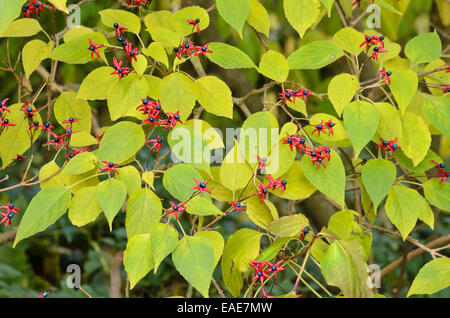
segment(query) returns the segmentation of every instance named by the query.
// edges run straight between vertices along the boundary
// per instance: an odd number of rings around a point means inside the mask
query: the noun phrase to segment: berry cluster
[[[44,12],[43,6],[42,3],[41,3],[36,0],[32,0],[31,2],[24,5],[23,4],[22,10],[23,12],[22,17],[25,18],[25,17],[29,18],[34,15],[36,17],[38,17],[40,12]]]
[[[206,61],[207,58],[207,53],[213,53],[212,51],[208,49],[208,47],[210,43],[208,43],[203,46],[196,46],[195,47],[194,42],[189,42],[179,47],[174,48],[174,50],[178,59],[186,58],[192,56],[197,56],[202,54],[204,57]]]
[[[152,0],[127,0],[127,5],[132,5],[138,7],[140,7],[141,5],[145,5],[143,6],[148,7],[152,2]]]
[[[389,84],[387,85],[390,85],[391,84],[391,80],[390,76],[392,75],[392,72],[384,70],[380,70],[382,71],[379,71],[380,78],[382,76],[384,76],[384,82]]]
[[[391,151],[396,151],[397,149],[401,149],[401,148],[397,143],[397,138],[394,139],[396,140],[385,140],[381,138],[380,139],[381,142],[378,146],[377,144],[378,149],[380,147],[382,147],[382,151],[384,151],[387,149]]]
[[[282,93],[279,94],[280,99],[282,100],[285,105],[288,101],[295,103],[297,97],[301,99],[306,103],[306,97],[310,96],[312,91],[306,90],[305,90],[285,89]]]
[[[0,220],[0,225],[3,224],[5,228],[13,222],[11,221],[14,215],[14,214],[19,215],[18,212],[20,212],[20,209],[16,207],[15,207],[13,203],[7,202],[9,203],[3,206],[0,206],[0,215],[4,218]]]
[[[273,277],[277,280],[277,272],[285,271],[285,267],[280,267],[284,260],[281,260],[274,264],[270,262],[266,261],[263,262],[259,261],[253,260],[248,264],[255,269],[255,275],[250,282],[253,282],[259,279],[260,281],[262,293],[262,298],[276,298],[267,294],[264,288],[265,283],[265,279],[271,280],[273,278],[267,274],[273,273]]]
[[[295,148],[300,152],[304,152],[305,154],[310,156],[310,160],[313,164],[317,163],[317,170],[321,164],[326,169],[325,160],[326,158],[329,162],[331,158],[331,151],[330,147],[326,146],[322,146],[315,148],[317,149],[312,149],[306,146],[306,140],[302,137],[297,134],[291,136],[287,132],[287,139],[283,140],[283,144],[289,144],[291,151]],[[323,128],[318,129],[316,126],[316,129],[320,132]],[[327,126],[329,130],[329,126],[330,121]],[[332,129],[334,125],[330,128]]]
[[[10,110],[6,105],[9,100],[9,98],[7,98],[2,101],[0,109],[1,114],[0,123],[0,127],[4,127],[4,129],[8,130],[8,127],[12,126],[16,126],[16,124],[10,122],[9,119],[5,118],[6,116],[6,112],[10,113]]]
[[[371,46],[374,46],[371,58],[378,61],[378,54],[388,52],[388,51],[384,49],[384,39],[385,39],[384,35],[380,36],[373,35],[371,36],[365,35],[365,39],[360,46],[361,47],[365,45],[366,45],[366,53],[368,52]]]
[[[50,293],[50,291],[46,291],[44,292],[40,292],[39,298],[47,298]]]
[[[328,135],[334,135],[333,128],[335,126],[335,122],[334,124],[331,119],[329,121],[324,123],[322,119],[321,123],[314,126],[315,127],[312,133],[313,135],[316,131],[319,137],[321,132],[327,133],[323,131],[326,129],[328,129]]]
[[[59,135],[54,132],[55,127],[50,122],[41,123],[37,120],[35,118],[37,111],[32,105],[31,100],[25,100],[20,109],[28,120],[29,124],[29,137],[33,139],[35,134],[39,128],[48,133],[49,140],[48,144],[54,144],[57,151],[62,146],[66,147],[66,152],[65,156],[69,161],[79,153],[91,151],[90,148],[82,148],[71,151],[69,146],[70,138],[74,133],[79,133],[79,131],[73,131],[72,124],[80,120],[78,118],[70,117],[62,122],[63,124],[67,124],[63,134]],[[3,127],[7,130],[9,126],[16,126],[16,124],[12,123],[6,118],[6,114],[11,112],[7,105],[9,98],[7,98],[2,101],[0,109],[1,116],[0,119],[0,128]],[[12,161],[21,161],[28,157],[25,155],[18,154]]]
[[[445,183],[447,178],[450,174],[450,172],[444,170],[445,166],[445,164],[444,163],[440,163],[434,160],[430,160],[435,164],[436,172],[435,178],[436,177],[441,178],[440,183],[443,184]]]
[[[166,127],[162,130],[166,130],[170,128],[174,128],[178,122],[182,123],[180,115],[178,110],[176,113],[166,112],[163,111],[161,106],[160,101],[152,101],[148,96],[144,99],[142,99],[142,104],[137,107],[136,109],[146,115],[148,117],[142,121],[143,125],[149,123],[152,129],[154,125],[159,126],[164,126]],[[161,114],[168,116],[166,119],[158,119]]]

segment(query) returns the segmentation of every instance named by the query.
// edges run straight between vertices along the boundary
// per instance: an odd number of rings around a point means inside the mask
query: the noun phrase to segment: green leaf
[[[0,19],[0,34],[2,34],[9,24],[22,13],[22,7],[26,0],[18,0],[16,1],[1,1],[0,4],[0,11],[2,14],[2,19]]]
[[[402,136],[399,140],[399,144],[401,145],[402,149],[406,156],[412,159],[414,166],[417,166],[424,158],[426,156],[431,145],[431,135],[429,131],[428,126],[425,122],[421,117],[409,112],[406,112],[402,119],[403,128],[402,132]]]
[[[272,244],[265,249],[264,250],[256,259],[256,260],[261,261],[270,261],[276,258],[280,250],[291,241],[295,239],[294,237],[281,237],[275,239]]]
[[[333,5],[335,0],[320,0],[320,1],[327,10],[328,12],[328,17],[331,17],[331,13]]]
[[[82,174],[92,170],[96,168],[96,158],[94,154],[90,152],[85,152],[78,154],[67,163],[62,172],[62,175],[71,175],[69,174],[75,175]]]
[[[94,32],[92,29],[84,26],[74,26],[63,35],[64,42],[67,42],[81,35],[82,35]]]
[[[328,247],[326,254],[323,257],[321,263],[321,270],[328,285],[336,286],[340,288],[345,297],[350,298],[367,298],[373,296],[372,292],[367,285],[368,275],[369,271],[364,259],[364,252],[361,246],[357,240],[341,240],[335,241]]]
[[[240,132],[239,143],[239,149],[249,164],[255,169],[258,165],[256,156],[265,157],[271,152],[272,145],[280,140],[278,134],[279,128],[277,119],[270,111],[262,111],[253,114],[246,119],[243,124]]]
[[[161,200],[150,190],[145,188],[136,191],[129,197],[126,212],[126,226],[127,236],[129,239],[137,235],[150,233],[153,226],[157,224],[160,220],[162,212],[162,207]]]
[[[411,62],[415,64],[431,62],[439,58],[441,54],[442,48],[442,44],[438,34],[435,32],[427,33],[421,34],[415,37],[408,42],[405,48],[405,53],[408,58]]]
[[[315,186],[310,183],[305,176],[303,172],[301,162],[299,161],[294,161],[287,173],[279,177],[282,180],[287,181],[286,190],[282,193],[282,189],[272,190],[268,191],[281,198],[291,200],[302,200],[308,198],[317,190]]]
[[[0,135],[0,156],[2,160],[2,168],[5,169],[18,155],[22,155],[30,146],[29,126],[30,126],[28,119],[24,115],[24,113],[20,110],[23,104],[15,104],[8,107],[11,112],[7,113],[6,117],[10,123],[16,124],[16,126],[11,126],[6,130],[5,128]],[[42,132],[41,128],[34,131],[33,142],[37,140]],[[33,119],[42,124],[42,119],[38,112]],[[36,109],[33,105],[33,110]]]
[[[196,185],[194,178],[205,182],[199,172],[187,164],[177,164],[165,171],[163,179],[163,185],[166,190],[174,197],[181,202],[186,201],[196,190],[190,189]],[[204,192],[203,194],[204,198],[210,198],[208,193]]]
[[[98,140],[91,135],[91,134],[84,131],[81,131],[78,133],[73,134],[70,140],[70,144],[68,144],[72,147],[78,148],[90,146],[98,143]]]
[[[98,152],[98,157],[100,161],[106,161],[119,164],[124,162],[134,156],[145,144],[145,135],[141,126],[132,122],[124,121],[116,124],[109,128],[105,133],[102,138]]]
[[[197,28],[192,26],[193,25],[188,24],[187,20],[193,20],[200,19],[199,26],[201,31],[205,30],[209,26],[210,20],[208,12],[204,9],[198,6],[190,6],[182,9],[178,11],[173,14],[171,19],[173,28],[174,28],[184,36],[188,36],[193,33],[197,33]]]
[[[136,62],[133,58],[132,63],[132,65],[136,72],[140,77],[144,74],[147,68],[147,59],[144,55],[140,54],[136,57]]]
[[[195,233],[194,237],[199,237],[207,239],[211,245],[214,249],[214,256],[215,254],[213,266],[214,269],[217,265],[222,255],[224,247],[225,242],[222,236],[219,232],[213,231],[199,231]]]
[[[163,27],[154,27],[152,28],[148,28],[147,30],[150,34],[153,40],[162,44],[163,46],[168,47],[177,47],[180,43],[182,37],[181,33],[175,31],[169,28]]]
[[[318,0],[284,0],[283,4],[285,15],[287,19],[290,24],[299,34],[302,39],[305,33],[316,21],[319,16],[320,10],[320,4]]]
[[[433,228],[434,216],[430,207],[424,198],[415,190],[401,186],[395,185],[390,191],[385,206],[387,216],[400,232],[402,236],[403,240],[405,240],[416,224],[418,217]]]
[[[115,217],[121,208],[125,201],[126,195],[126,187],[122,182],[115,179],[110,178],[100,183],[96,186],[96,196],[97,202],[104,212],[109,224],[111,232],[112,230],[112,223]]]
[[[243,154],[239,148],[235,140],[235,145],[226,156],[220,168],[220,180],[222,185],[231,191],[235,192],[240,189],[244,188],[248,181],[253,175],[253,171],[250,167],[246,162]]]
[[[90,223],[96,220],[98,216],[102,211],[96,200],[96,187],[94,186],[83,187],[73,198],[68,214],[69,218],[73,225],[80,227]]]
[[[5,37],[30,37],[42,31],[42,28],[40,24],[36,19],[26,18],[21,18],[23,19],[18,19],[10,23],[0,35],[0,38]]]
[[[269,38],[270,26],[270,21],[269,16],[267,11],[261,3],[257,0],[251,0],[251,5],[250,12],[247,18],[247,23],[251,26],[257,31],[264,34]]]
[[[274,204],[268,200],[261,202],[259,197],[253,197],[245,200],[246,208],[246,212],[249,218],[258,226],[264,229],[267,229],[269,225],[275,220],[278,219],[278,213],[276,208]]]
[[[187,212],[194,215],[205,216],[213,215],[215,216],[220,215],[224,215],[224,213],[219,210],[211,201],[210,199],[205,198],[197,196],[195,196],[186,204]]]
[[[433,260],[424,265],[420,270],[418,274],[414,280],[411,287],[408,292],[407,297],[416,294],[433,294],[450,286],[450,259],[446,257],[442,257]]]
[[[83,80],[79,89],[77,96],[78,99],[89,100],[104,100],[107,98],[109,90],[119,82],[118,76],[111,76],[113,69],[107,66],[96,68],[96,69],[87,75]]]
[[[13,246],[14,247],[22,240],[32,236],[35,234],[43,231],[56,222],[66,211],[69,207],[71,202],[71,197],[70,190],[63,186],[57,185],[53,185],[45,188],[38,192],[32,199],[21,220]]]
[[[372,235],[364,232],[360,225],[355,221],[355,217],[359,215],[357,212],[350,210],[344,210],[335,213],[331,216],[328,222],[328,229],[336,235],[336,238],[343,240],[348,240],[355,239],[359,241],[364,252],[364,261],[367,261],[370,255],[372,240]]]
[[[151,171],[147,171],[142,174],[142,180],[151,187],[153,188],[154,187],[153,182],[154,184],[154,173]]]
[[[240,229],[234,233],[228,238],[224,248],[221,264],[222,273],[225,285],[232,295],[237,298],[240,294],[243,284],[242,272],[246,272],[249,267],[249,261],[254,259],[259,255],[260,247],[260,240],[262,236],[262,233],[249,229]]]
[[[124,267],[130,281],[130,289],[133,289],[138,282],[143,278],[154,268],[155,264],[152,254],[150,235],[148,234],[144,234],[136,236],[128,241],[127,246],[124,252]]]
[[[232,93],[230,89],[227,84],[218,78],[214,76],[206,76],[202,77],[195,81],[196,95],[199,103],[203,106],[206,111],[218,116],[226,117],[232,119],[233,115],[233,106]]]
[[[172,18],[173,14],[167,10],[162,10],[158,11],[152,12],[144,17],[144,22],[154,41],[159,42],[163,45],[169,47],[177,47],[182,39],[183,36],[181,32],[177,31],[172,22]],[[186,22],[186,28],[187,26],[187,20]]]
[[[377,129],[380,115],[377,108],[373,105],[367,102],[361,101],[356,101],[346,105],[343,113],[344,121],[344,126],[353,145],[355,157],[356,159],[361,151],[367,144],[371,140]]]
[[[164,223],[159,223],[152,227],[150,234],[151,250],[155,264],[154,271],[155,275],[158,268],[162,261],[169,255],[174,251],[177,246],[178,242],[178,233],[173,227],[168,224]]]
[[[195,105],[196,98],[196,94],[194,82],[187,76],[179,72],[175,72],[163,78],[160,84],[159,90],[160,94],[160,99],[166,113],[167,112],[176,113],[179,109],[181,120],[185,121],[192,111]]]
[[[376,103],[375,106],[377,107],[380,114],[380,120],[378,125],[377,132],[381,138],[388,140],[393,140],[402,136],[402,124],[399,111],[392,105],[388,103],[382,103]]]
[[[333,39],[335,44],[340,48],[345,51],[346,51],[355,56],[358,56],[364,49],[364,47],[360,47],[360,45],[364,40],[364,35],[353,28],[348,27],[340,29],[334,36]]]
[[[138,78],[137,74],[132,74],[127,77],[119,81],[115,82],[108,92],[107,97],[107,101],[111,119],[113,121],[125,116],[132,116],[138,118],[142,114],[135,108],[142,103],[142,99],[147,95],[148,87],[148,81],[144,78]],[[110,68],[112,72],[114,70]]]
[[[116,175],[118,180],[123,182],[126,186],[128,195],[132,194],[136,191],[141,189],[141,177],[139,171],[133,166],[126,166],[117,170],[120,172]]]
[[[157,42],[153,42],[147,47],[149,48],[143,48],[141,52],[148,56],[149,56],[158,61],[162,63],[167,67],[169,67],[169,63],[166,51],[165,51],[164,47],[161,43]]]
[[[69,12],[66,5],[67,4],[67,0],[49,0],[49,3],[53,4],[55,7],[57,9],[67,14],[69,14]]]
[[[256,65],[253,62],[246,53],[235,47],[224,43],[218,42],[210,42],[209,49],[214,53],[209,55],[209,60],[223,68],[228,69],[254,68],[257,69]]]
[[[259,69],[260,73],[269,78],[277,82],[281,82],[281,83],[286,81],[289,74],[289,65],[286,60],[284,56],[280,53],[273,50],[265,52],[260,61]]]
[[[46,43],[40,40],[33,40],[24,45],[22,52],[22,58],[23,66],[25,74],[28,79],[34,71],[40,64],[40,63],[47,58],[53,47],[53,42]]]
[[[418,79],[417,75],[413,70],[408,69],[406,70],[399,70],[393,73],[391,77],[391,83],[390,87],[391,91],[395,98],[397,102],[402,114],[404,114],[407,107],[416,93],[418,86]]]
[[[328,95],[338,115],[340,116],[344,110],[345,106],[351,102],[354,96],[359,89],[360,88],[358,80],[356,76],[345,73],[333,77],[329,84],[328,89]]]
[[[317,170],[315,165],[310,161],[308,156],[304,155],[301,162],[302,166],[302,169],[307,179],[321,192],[330,198],[334,200],[343,207],[345,206],[345,170],[341,159],[338,153],[331,149],[331,160],[326,162],[326,168],[320,166]]]
[[[428,96],[422,110],[427,119],[440,131],[448,137],[450,137],[450,128],[448,123],[450,122],[450,98],[447,93],[447,95],[439,97],[435,96]]]
[[[58,60],[70,64],[85,64],[92,61],[91,52],[88,48],[89,46],[89,38],[96,44],[103,44],[104,46],[98,49],[99,53],[104,62],[106,60],[104,51],[106,50],[105,46],[110,45],[109,44],[106,39],[104,34],[99,32],[90,32],[76,37],[65,43],[54,48],[48,57],[54,60]],[[96,58],[95,54],[93,58]]]
[[[330,41],[319,40],[302,46],[297,50],[290,55],[287,60],[291,70],[296,69],[320,69],[334,62],[344,55],[344,52],[337,45]]]
[[[246,20],[250,12],[251,6],[250,0],[216,0],[216,4],[219,14],[223,17],[225,21],[233,27],[238,33],[241,38],[243,38],[242,33],[243,28]]]
[[[433,162],[430,160],[441,161],[442,161],[439,156],[430,149],[428,150],[427,154],[423,160],[418,164],[415,167],[411,159],[407,157],[401,149],[396,151],[395,156],[395,157],[398,161],[402,167],[411,172],[417,173],[418,174],[422,174],[426,171],[434,167],[435,166]]]
[[[177,162],[182,162],[190,164],[194,168],[202,170],[209,174],[210,173],[211,150],[208,146],[206,138],[204,138],[201,127],[200,127],[185,123],[184,125],[178,125],[173,129],[172,129],[167,138],[170,147],[172,151],[172,158]]]
[[[80,119],[72,124],[72,131],[82,131],[90,133],[92,125],[91,116],[91,108],[88,102],[84,100],[77,98],[77,94],[74,92],[64,92],[59,95],[56,101],[54,107],[54,115],[58,122],[61,126],[65,127],[69,124],[62,122],[67,121],[70,117]]]
[[[219,148],[225,148],[222,138],[221,134],[219,134],[217,128],[213,128],[209,123],[203,120],[199,119],[192,119],[185,122],[184,125],[193,127],[197,130],[201,129],[203,136],[203,141],[207,143],[208,148],[211,150]]]
[[[424,194],[429,203],[440,209],[450,212],[450,196],[448,195],[450,192],[450,185],[447,181],[441,184],[439,178],[434,178],[429,180],[423,184]]]
[[[114,28],[114,24],[117,23],[121,26],[126,27],[128,30],[125,32],[130,32],[135,34],[139,34],[141,27],[141,23],[139,17],[132,13],[127,11],[122,10],[106,9],[108,10],[103,10],[99,12],[101,19],[102,23],[106,26],[110,28]]]
[[[178,271],[186,280],[190,284],[203,295],[203,297],[208,298],[209,288],[214,267],[214,263],[215,255],[214,248],[211,243],[207,239],[200,237],[185,236],[179,241],[178,245],[172,254],[172,259],[175,266]]]
[[[396,177],[396,168],[394,164],[390,161],[383,159],[375,159],[371,160],[363,166],[361,171],[363,183],[372,201],[374,206],[374,210],[376,211],[378,206],[384,198],[389,192],[395,181]]]
[[[289,216],[284,216],[278,219],[279,220],[274,220],[270,225],[269,223],[268,231],[272,234],[279,237],[290,237],[297,236],[301,232],[303,228],[308,227],[309,223],[308,219],[302,214],[297,214]]]

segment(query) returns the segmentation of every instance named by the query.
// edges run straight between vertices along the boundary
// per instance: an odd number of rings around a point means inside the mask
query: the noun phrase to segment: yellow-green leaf
[[[138,282],[143,278],[153,269],[155,265],[152,253],[150,235],[148,234],[144,234],[136,236],[128,241],[126,248],[124,252],[124,267],[130,281],[130,289],[133,289]]]
[[[196,94],[198,101],[205,109],[207,111],[218,116],[226,117],[231,119],[233,114],[233,105],[232,94],[230,89],[227,84],[218,78],[214,76],[206,76],[202,77],[195,81]]]
[[[196,98],[196,94],[194,82],[187,76],[181,73],[177,72],[164,77],[160,84],[159,89],[161,103],[163,106],[165,112],[176,113],[179,109],[182,122],[190,115],[195,105]]]
[[[338,115],[340,116],[344,110],[345,106],[351,102],[354,96],[360,87],[359,84],[358,79],[356,76],[345,73],[342,73],[332,78],[329,84],[328,89],[328,95]]]
[[[157,224],[160,220],[162,212],[162,207],[161,200],[150,190],[146,188],[132,192],[134,193],[130,196],[128,200],[126,212],[126,226],[127,236],[129,239],[137,235],[150,233],[153,226]]]
[[[289,65],[287,61],[284,56],[280,53],[276,51],[271,50],[264,53],[261,59],[259,67],[259,71],[265,76],[273,80],[278,82],[282,82],[286,81],[289,74]]]
[[[109,224],[110,230],[112,230],[112,223],[115,217],[121,208],[125,200],[127,194],[125,185],[120,181],[111,178],[99,183],[96,187],[96,198],[97,202],[104,212]]]
[[[251,0],[251,5],[250,12],[247,18],[247,23],[257,30],[257,31],[262,33],[269,37],[270,25],[270,21],[268,13],[264,6],[257,0]]]
[[[429,131],[428,126],[425,122],[421,117],[407,111],[402,118],[402,127],[403,125],[402,135],[399,140],[399,144],[406,156],[412,159],[414,166],[417,166],[424,158],[426,156],[431,145],[431,135]]]
[[[69,218],[73,225],[80,227],[90,223],[96,220],[98,216],[102,211],[96,200],[96,186],[83,187],[72,199],[72,202],[68,214]]]
[[[284,0],[284,9],[285,15],[288,21],[291,25],[299,34],[302,39],[305,33],[316,21],[319,16],[320,10],[320,4],[318,0]]]
[[[41,62],[47,58],[53,47],[53,42],[46,43],[40,40],[32,40],[25,45],[22,51],[22,60],[25,74],[28,79],[34,71],[40,64]]]
[[[237,31],[241,38],[243,38],[242,33],[243,28],[246,20],[250,12],[251,7],[250,0],[216,0],[216,4],[219,14],[223,17],[225,21],[233,27]]]
[[[14,21],[9,24],[0,36],[0,38],[5,37],[29,37],[34,35],[43,30],[38,20],[34,19],[27,18],[23,18]]]

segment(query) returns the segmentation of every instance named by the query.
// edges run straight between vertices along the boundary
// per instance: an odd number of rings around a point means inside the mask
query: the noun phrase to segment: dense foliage
[[[133,0],[123,1],[12,0],[0,2],[0,117],[0,225],[0,295],[14,297],[328,297],[393,297],[419,295],[447,296],[450,284],[449,233],[450,189],[445,161],[450,157],[449,39],[450,3],[446,0],[260,0]],[[81,270],[81,288],[68,288],[66,267],[76,263]]]

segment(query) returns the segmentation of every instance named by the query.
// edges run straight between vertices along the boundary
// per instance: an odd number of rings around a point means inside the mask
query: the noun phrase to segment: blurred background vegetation
[[[102,213],[96,221],[82,228],[73,226],[66,215],[44,232],[22,242],[13,250],[12,243],[1,244],[6,230],[0,228],[0,297],[38,297],[40,291],[50,290],[50,297],[87,297],[80,291],[67,288],[65,281],[67,276],[66,269],[69,264],[79,264],[82,271],[82,287],[94,297],[124,297],[126,275],[122,262],[122,253],[126,246],[125,213],[120,213],[113,223],[114,231],[110,232],[105,218]],[[270,48],[281,51],[286,57],[301,45],[320,39],[329,39],[343,26],[334,7],[330,19],[325,11],[320,22],[301,39],[285,18],[281,0],[260,0],[270,14],[271,25],[270,38],[266,40]],[[442,21],[450,16],[448,10],[445,17],[440,16],[436,0],[413,0],[410,4],[399,24],[396,41],[403,47],[414,35],[435,30],[439,32],[444,48],[448,46],[448,30]],[[152,272],[132,290],[131,297],[197,296],[175,269],[169,256],[162,264],[156,276]],[[252,29],[246,24],[243,41],[225,22],[214,9],[211,14],[211,26],[200,35],[195,35],[194,39],[201,43],[213,41],[233,44],[245,51],[256,63],[265,51]],[[207,74],[215,75],[227,82],[236,97],[241,97],[253,89],[261,87],[267,81],[254,70],[224,70],[212,63],[206,62],[205,67]],[[388,297],[405,296],[413,279],[423,265],[431,259],[429,255],[422,254],[407,263],[404,274],[400,275],[400,267],[383,278],[381,288],[377,291]],[[318,93],[326,92],[331,77],[349,70],[344,58],[321,70],[292,71],[289,77]],[[404,247],[401,240],[374,232],[371,262],[378,264],[382,268],[403,255]],[[83,65],[59,64],[56,82],[67,90],[77,90],[84,77],[102,62],[96,61]],[[294,207],[306,214],[317,231],[326,224],[329,216],[337,210],[319,196],[314,196]],[[123,8],[119,1],[111,0],[85,2],[81,8],[81,25],[104,30],[97,12],[107,8]],[[0,203],[13,202],[24,212],[32,197],[40,190],[39,185],[0,193]],[[206,9],[215,3],[211,0],[154,0],[148,10],[176,10],[186,6],[199,5]],[[255,228],[254,224],[243,214],[233,214],[221,221],[219,230],[225,239],[236,230],[244,227]],[[414,233],[414,237],[425,242],[449,232],[450,216],[441,214],[432,233],[427,226]],[[48,34],[55,34],[66,26],[65,16],[59,11],[55,16],[48,10],[38,19]],[[17,100],[17,82],[12,74],[0,70],[0,100],[9,97],[14,104]],[[223,130],[227,127],[239,127],[245,118],[236,106],[233,121],[204,112],[202,118],[213,126]],[[27,162],[12,165],[0,172],[0,179],[8,175],[9,180],[0,184],[2,188],[19,183]],[[101,126],[111,124],[105,100],[89,103]],[[320,111],[337,116],[330,102],[312,98],[308,104],[309,115]],[[433,137],[433,148],[449,165],[450,140],[440,140]],[[43,80],[39,72],[34,72],[28,81],[24,76],[20,79],[31,95],[36,92]],[[41,151],[37,154],[30,172],[36,176],[41,166],[52,159],[52,153]],[[11,59],[15,62],[21,49],[29,39],[11,38],[9,45]],[[253,113],[263,108],[260,95],[248,100],[247,105]],[[293,275],[281,275],[280,286],[286,291],[292,288]],[[7,39],[0,39],[0,64],[6,63]],[[372,79],[377,73],[375,66],[368,66],[360,80]],[[164,198],[170,198],[157,178],[155,185],[157,192]],[[380,210],[377,222],[387,227],[392,227]],[[288,210],[287,201],[274,201],[279,211]],[[190,63],[184,63],[182,69],[195,77],[195,72]],[[142,30],[141,35],[146,46],[152,41],[148,33]],[[322,276],[318,267],[310,267],[309,272],[318,278]],[[306,297],[316,297],[308,289],[302,287],[300,291]],[[433,297],[450,297],[449,289],[433,295]],[[36,105],[46,105],[45,97],[43,93]],[[288,120],[283,113],[277,113],[280,123]],[[217,281],[221,281],[220,265],[214,275]],[[364,30],[365,18],[356,26],[360,31]],[[146,160],[148,150],[143,150],[139,159]],[[50,70],[50,60],[45,60],[41,65]],[[276,91],[271,91],[269,98],[276,100]],[[17,227],[20,219],[15,217],[12,226]],[[274,295],[281,294],[282,290],[275,286]],[[46,41],[46,37],[41,33],[36,37]],[[217,297],[215,290],[211,289],[211,297]],[[362,9],[368,5],[362,1]],[[140,11],[142,17],[148,11]],[[129,38],[137,44],[137,38]],[[69,0],[68,4],[78,2]]]

